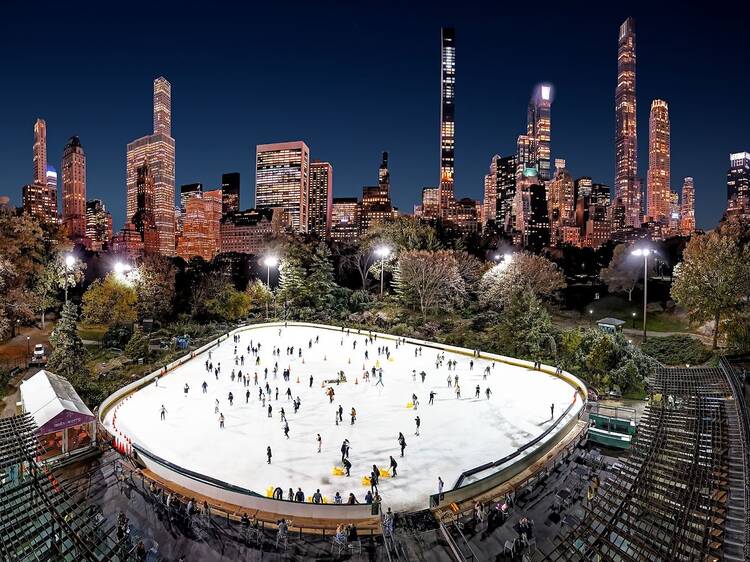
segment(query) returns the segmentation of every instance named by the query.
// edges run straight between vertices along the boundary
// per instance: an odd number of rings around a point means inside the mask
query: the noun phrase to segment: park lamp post
[[[121,282],[125,284],[130,285],[135,281],[138,276],[138,270],[134,268],[129,264],[121,262],[116,262],[114,266],[114,272],[117,279]]]
[[[68,254],[65,258],[65,282],[64,286],[65,296],[65,302],[67,305],[68,299],[68,291],[70,271],[72,270],[76,262],[76,258],[72,254]]]
[[[634,310],[632,313],[632,328],[635,329],[635,323],[636,313]]]
[[[267,268],[267,285],[270,292],[270,269],[277,266],[279,262],[278,258],[274,256],[268,256],[264,258],[263,263]],[[266,301],[266,320],[268,320],[269,311],[268,306],[268,301]]]
[[[30,336],[26,336],[27,346],[27,353],[26,358],[27,368],[29,367],[30,361]]]
[[[384,261],[391,253],[391,249],[385,246],[381,246],[376,249],[375,252],[381,259],[381,279],[380,294],[382,298],[384,291]]]
[[[632,251],[632,255],[640,257],[643,256],[644,260],[644,289],[643,312],[643,338],[645,342],[647,338],[647,284],[648,262],[649,254],[656,253],[655,250],[648,248],[639,248]]]

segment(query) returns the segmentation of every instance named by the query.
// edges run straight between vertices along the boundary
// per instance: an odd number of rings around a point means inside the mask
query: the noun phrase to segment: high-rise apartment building
[[[565,160],[556,158],[554,179],[548,183],[548,213],[551,231],[550,239],[553,246],[561,244],[565,241],[564,228],[575,225],[575,183],[573,177],[567,169]]]
[[[439,214],[441,218],[449,217],[454,198],[455,164],[455,44],[455,30],[451,28],[441,28],[441,83],[440,138],[440,172],[439,195]]]
[[[149,164],[145,162],[136,169],[136,210],[128,222],[131,223],[139,234],[143,243],[143,250],[147,253],[159,253],[159,239],[155,219],[155,209],[154,205],[155,189],[155,182]]]
[[[516,177],[517,179],[529,174],[532,169],[534,170],[534,176],[538,175],[537,164],[535,154],[535,138],[528,135],[519,135],[517,139],[516,166]]]
[[[186,203],[185,215],[183,219],[183,234],[178,238],[177,255],[188,261],[192,257],[200,257],[207,261],[211,261],[221,250],[222,193],[221,189],[203,192],[200,197],[191,197]]]
[[[180,185],[180,209],[183,214],[185,213],[187,201],[193,197],[198,197],[202,196],[203,190],[203,184],[198,182],[194,183]]]
[[[106,247],[110,242],[112,238],[112,215],[107,210],[102,200],[98,199],[86,201],[86,237],[92,251],[100,251]]]
[[[683,236],[689,236],[695,232],[695,200],[694,181],[692,177],[687,177],[683,179],[682,193],[682,197],[680,215],[680,231]]]
[[[525,229],[523,233],[524,247],[535,253],[539,253],[544,248],[550,244],[550,225],[546,192],[546,187],[540,183],[532,183],[528,188],[528,213],[525,223]]]
[[[652,102],[649,121],[649,166],[647,176],[647,214],[653,221],[667,223],[670,219],[670,124],[667,101],[657,99]]]
[[[422,190],[421,217],[431,219],[439,218],[440,191],[439,187],[424,187]]]
[[[730,167],[727,174],[727,199],[728,197],[727,212],[728,215],[735,215],[750,216],[750,152],[740,152],[730,154]]]
[[[222,173],[222,193],[223,199],[222,206],[224,215],[239,212],[240,206],[240,172]]]
[[[33,163],[33,182],[22,187],[23,212],[30,215],[43,224],[57,224],[57,174],[53,167],[47,165],[46,136],[46,122],[42,119],[37,119],[34,126]]]
[[[296,232],[307,232],[309,217],[309,170],[310,164],[309,149],[303,141],[256,145],[256,171],[255,204],[257,210],[279,208],[285,211],[287,224]]]
[[[551,152],[551,118],[552,86],[548,84],[541,84],[535,87],[528,107],[527,120],[527,136],[532,139],[530,161],[537,168],[539,180],[548,181],[552,176],[550,164]]]
[[[220,228],[221,234],[221,253],[234,253],[260,255],[270,239],[279,234],[280,220],[274,220],[274,213],[278,215],[284,213],[279,209],[268,209],[260,211],[255,209],[248,209],[243,211],[232,213],[223,217]]]
[[[615,188],[616,198],[620,199],[625,209],[625,226],[636,228],[641,225],[641,200],[640,185],[637,179],[637,138],[636,115],[636,71],[635,26],[634,18],[627,18],[619,28],[618,45],[618,74],[615,98],[616,126],[615,140],[616,154]]]
[[[516,181],[517,159],[515,155],[500,157],[496,162],[496,190],[497,194],[496,217],[495,219],[498,226],[507,232],[511,225],[513,200],[516,190]]]
[[[62,160],[62,220],[67,236],[75,241],[86,237],[86,156],[78,136],[74,136],[69,139],[64,148]]]
[[[154,180],[153,213],[157,236],[158,253],[171,257],[175,252],[175,141],[171,134],[171,85],[163,76],[154,80],[153,91],[153,118],[154,130],[152,134],[140,138],[127,145],[126,173],[127,183],[127,206],[126,213],[128,222],[132,221],[137,210],[138,168],[146,164]]]
[[[333,173],[332,164],[325,162],[313,161],[310,166],[309,212],[308,227],[308,232],[322,238],[329,238],[330,234],[333,193]]]
[[[40,185],[45,185],[46,180],[47,164],[46,133],[46,124],[45,120],[38,118],[35,123],[34,128],[33,163],[33,183]]]
[[[356,243],[359,238],[360,229],[359,220],[359,203],[356,197],[343,197],[339,198],[333,198],[332,207],[331,241],[342,244]]]
[[[378,186],[363,186],[363,195],[360,207],[360,213],[359,218],[361,231],[363,234],[367,232],[371,226],[391,220],[395,216],[390,197],[390,175],[388,167],[388,152],[383,152],[382,159],[378,172]]]
[[[481,221],[483,226],[490,221],[496,221],[498,196],[497,193],[497,162],[501,157],[498,155],[494,155],[491,161],[488,173],[484,178],[484,186],[483,201]]]

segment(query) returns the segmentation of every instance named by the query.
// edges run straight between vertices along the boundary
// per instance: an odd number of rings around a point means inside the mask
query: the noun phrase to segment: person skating
[[[354,407],[352,407],[350,413],[351,421],[350,425],[354,425],[354,424],[356,420],[356,411]]]
[[[393,457],[394,456],[390,456],[390,462],[389,466],[391,473],[392,478],[397,476],[397,467],[398,465],[396,461]]]
[[[280,410],[280,418],[282,422],[285,422],[286,420],[285,411],[283,407]]]
[[[455,387],[456,398],[459,399],[460,399],[461,395],[461,390],[459,385],[457,383]]]
[[[312,497],[313,503],[317,504],[321,504],[322,502],[322,494],[321,494],[319,489],[317,489],[315,493],[314,493]]]
[[[219,401],[218,399],[219,398],[215,399],[215,413],[218,413],[219,411]]]
[[[398,442],[400,447],[401,453],[401,457],[405,456],[404,455],[404,451],[407,445],[406,442],[405,438],[401,432],[399,432]]]
[[[309,388],[312,388],[313,384],[313,380],[314,380],[312,375],[310,375],[309,380]]]
[[[340,404],[338,408],[338,414],[339,420],[342,424],[343,422],[343,408]]]
[[[284,429],[284,433],[286,438],[289,439],[289,427],[288,422],[285,421]]]
[[[488,386],[485,392],[487,398],[489,401],[492,392],[491,391],[491,390]]]
[[[318,433],[316,437],[316,439],[318,447],[317,452],[320,453],[321,453],[322,441],[321,435]]]
[[[247,389],[245,394],[246,396],[246,404],[249,403],[250,392],[249,389]]]
[[[438,490],[439,500],[443,500],[443,493],[444,483],[441,477],[439,475],[438,480]]]
[[[290,487],[288,491],[288,497],[287,495],[288,501],[294,501],[295,495],[293,489]]]
[[[341,449],[342,457],[342,461],[349,456],[349,443],[348,439],[345,439],[342,444]]]
[[[189,386],[188,383],[185,383],[184,390],[184,397],[187,398],[189,390]]]
[[[413,408],[414,410],[418,409],[418,404],[419,404],[417,396],[413,392],[412,397],[412,402]]]
[[[338,491],[335,493],[334,500],[334,504],[339,505],[341,505],[343,500],[339,492]]]
[[[368,490],[365,497],[365,503],[368,504],[372,504],[373,499],[373,495],[371,490]]]
[[[305,499],[305,496],[301,488],[298,488],[298,490],[295,495],[295,501],[299,503],[304,503]]]
[[[452,386],[452,379],[450,375],[448,375],[447,378],[447,384],[448,388],[451,388]]]
[[[228,394],[228,400],[231,407],[233,404],[233,393],[230,391]]]
[[[224,427],[224,417],[223,413],[220,413],[219,420],[219,425],[220,429],[223,429]]]
[[[551,419],[554,419],[554,411],[555,405],[553,402],[550,407],[551,415]]]
[[[272,417],[272,405],[269,403],[267,411],[267,417],[270,418]]]
[[[429,405],[433,405],[434,399],[434,398],[436,394],[434,391],[431,391],[429,395]]]
[[[424,383],[426,378],[426,373],[425,371],[421,371],[420,374],[422,383]]]
[[[163,420],[164,422],[167,411],[164,405],[162,405],[160,411],[160,418],[162,422]]]
[[[346,502],[350,505],[358,504],[360,503],[356,498],[353,493],[350,493],[349,495],[348,502]]]
[[[421,421],[419,416],[418,415],[415,419],[416,429],[415,435],[418,436],[420,435],[420,429]]]
[[[266,450],[267,460],[267,464],[271,464],[272,455],[272,451],[270,446],[267,446],[267,452]]]
[[[206,381],[204,380],[202,384],[203,395],[207,393],[207,386],[208,386]]]
[[[342,461],[346,474],[347,478],[348,477],[350,476],[351,462],[346,458],[345,457]]]
[[[480,385],[477,384],[475,388],[475,398],[479,398],[480,396]]]

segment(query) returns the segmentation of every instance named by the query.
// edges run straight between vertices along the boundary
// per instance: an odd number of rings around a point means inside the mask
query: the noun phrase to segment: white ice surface
[[[497,362],[485,381],[482,373],[490,361],[476,360],[473,370],[469,370],[470,357],[446,352],[446,358],[459,361],[451,376],[458,374],[462,397],[457,399],[453,388],[447,388],[448,366],[435,367],[436,349],[424,348],[421,357],[414,357],[415,345],[405,344],[396,349],[394,342],[381,339],[365,346],[366,336],[300,326],[283,328],[265,327],[241,332],[238,354],[245,354],[245,367],[234,365],[234,344],[231,337],[212,350],[212,363],[222,365],[219,380],[205,370],[206,352],[178,368],[131,396],[117,411],[117,429],[153,453],[177,465],[265,495],[268,486],[280,486],[284,490],[301,487],[307,498],[318,489],[331,501],[337,490],[346,499],[351,491],[362,502],[367,489],[360,478],[370,474],[373,463],[387,470],[391,454],[398,461],[397,478],[381,478],[379,489],[385,505],[397,509],[427,508],[429,495],[437,492],[437,477],[444,479],[446,491],[451,488],[462,471],[501,458],[540,434],[551,424],[550,405],[554,403],[557,417],[570,405],[574,392],[569,383],[548,374]],[[279,387],[279,400],[272,400],[273,418],[268,418],[252,380],[255,371],[262,386],[266,366],[273,395]],[[340,447],[344,439],[350,440],[351,477],[332,476],[333,466],[341,466]],[[335,399],[331,405],[320,382],[334,378],[343,369],[348,381],[335,387]],[[369,369],[378,361],[384,372],[384,386],[376,386],[376,379],[363,381],[363,366]],[[250,400],[246,405],[242,380],[230,381],[232,369],[250,376]],[[259,367],[246,349],[251,340],[261,344]],[[297,415],[285,393],[288,387],[302,401]],[[278,411],[284,407],[290,428],[290,438],[286,440]],[[396,436],[403,431],[407,442],[405,457],[401,458]],[[226,428],[220,429],[214,403],[218,397]],[[412,381],[412,370],[427,372],[426,383]],[[335,425],[335,411],[341,403],[344,409],[344,424]],[[389,346],[392,360],[377,355],[378,346]],[[414,392],[419,398],[417,411],[406,407]],[[415,436],[415,416],[421,416],[421,436]],[[291,367],[291,383],[283,382],[282,370]],[[349,412],[353,406],[357,412],[356,424],[350,425]],[[266,462],[266,446],[273,448],[272,465]],[[322,453],[317,453],[316,434],[323,436]],[[433,406],[428,405],[429,390],[437,392]],[[165,421],[159,421],[162,404],[168,412]],[[308,350],[308,342],[318,336],[321,341]],[[273,346],[281,347],[281,356],[272,357]],[[109,411],[104,425],[111,426],[113,411]],[[274,360],[279,362],[278,377],[273,376]],[[187,398],[182,394],[185,382],[191,387]],[[208,394],[202,394],[202,381],[208,382]],[[293,357],[286,354],[287,346],[295,346]],[[235,405],[230,406],[227,397],[232,390]],[[489,401],[484,394],[487,386],[493,391]],[[474,398],[476,384],[480,384],[480,398]],[[303,357],[296,355],[301,345]],[[315,379],[309,386],[310,373]]]

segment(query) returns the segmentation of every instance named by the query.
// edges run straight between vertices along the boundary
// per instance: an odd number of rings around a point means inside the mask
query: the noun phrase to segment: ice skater
[[[320,434],[318,433],[316,437],[317,445],[318,446],[317,451],[319,453],[321,453],[322,442],[322,438]]]
[[[400,448],[402,458],[404,455],[404,451],[407,445],[406,442],[404,435],[400,432],[399,431],[398,441]]]
[[[553,402],[550,407],[551,414],[551,418],[549,419],[554,419],[554,411],[555,405]]]
[[[452,379],[450,375],[448,375],[447,378],[447,384],[448,388],[452,388]]]
[[[286,420],[285,411],[283,407],[280,410],[280,418],[282,422],[286,422]]]
[[[160,417],[161,421],[164,421],[166,416],[167,411],[164,405],[162,405],[160,411]]]
[[[429,400],[428,404],[432,406],[434,402],[434,398],[436,394],[434,391],[430,391],[429,396]]]
[[[287,421],[285,421],[284,430],[284,434],[287,439],[289,439],[289,425]]]
[[[343,423],[343,408],[340,404],[337,411],[339,422]]]
[[[215,399],[215,413],[218,413],[219,411],[219,398]]]
[[[309,388],[312,388],[314,379],[312,375],[310,375],[309,380]]]
[[[491,389],[488,386],[485,392],[487,399],[489,400],[492,393]]]
[[[390,462],[389,466],[391,473],[392,478],[397,476],[397,467],[398,465],[396,461],[393,457],[394,456],[390,456]]]
[[[233,405],[233,401],[234,397],[232,392],[230,391],[228,394],[228,400],[231,406]]]
[[[356,420],[356,415],[357,415],[356,411],[354,407],[352,407],[350,413],[351,421],[350,425],[354,425]]]
[[[250,392],[249,389],[247,389],[245,394],[246,396],[246,404],[249,403]]]
[[[271,404],[269,402],[267,413],[268,411],[267,416],[268,418],[272,418],[272,411],[273,409]]]
[[[225,419],[223,413],[220,413],[219,420],[219,425],[220,429],[223,429],[224,427],[224,423]]]
[[[415,435],[418,436],[420,435],[420,429],[421,421],[419,416],[418,415],[415,419],[416,429]]]
[[[478,383],[475,388],[475,398],[479,398],[480,396],[480,386]]]
[[[184,397],[187,398],[189,390],[189,386],[188,383],[185,383],[184,390]]]
[[[345,457],[342,461],[343,466],[345,470],[346,476],[349,477],[350,475],[350,470],[352,465],[350,461],[347,459]]]
[[[271,464],[272,455],[272,451],[270,446],[267,446],[267,452],[266,450],[267,460],[267,464]]]
[[[417,396],[413,393],[412,397],[412,401],[413,409],[416,410],[418,409],[418,404],[419,404]]]
[[[347,457],[348,459],[349,453],[350,444],[348,440],[348,439],[345,439],[342,444],[341,448],[342,458],[342,463]]]
[[[439,500],[443,500],[443,495],[444,483],[441,477],[439,475],[438,480],[438,492]]]
[[[204,380],[202,384],[203,395],[207,393],[207,386],[208,386],[206,381]]]
[[[459,399],[461,398],[461,390],[459,385],[457,383],[455,387],[456,398]]]

